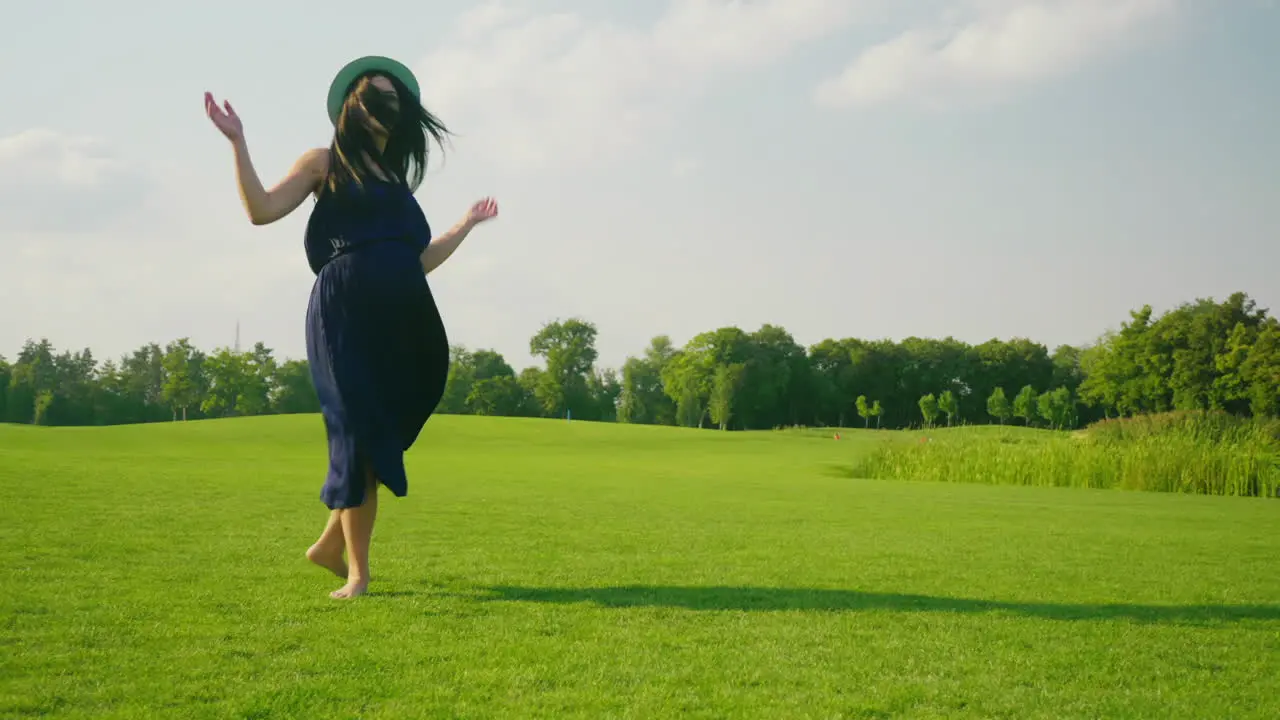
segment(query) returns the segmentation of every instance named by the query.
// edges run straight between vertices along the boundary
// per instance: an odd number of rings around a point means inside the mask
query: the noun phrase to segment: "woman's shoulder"
[[[311,175],[322,178],[328,173],[330,157],[330,150],[326,147],[317,147],[305,151],[298,160],[298,164],[304,168]]]

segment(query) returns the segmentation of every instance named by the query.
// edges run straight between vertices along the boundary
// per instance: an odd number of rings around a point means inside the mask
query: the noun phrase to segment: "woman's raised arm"
[[[497,216],[498,212],[497,202],[490,198],[485,198],[474,203],[462,220],[447,231],[432,239],[420,255],[420,260],[424,274],[429,274],[449,258],[474,227]]]
[[[328,152],[326,148],[315,148],[304,153],[281,181],[269,190],[265,189],[252,163],[244,136],[242,123],[227,100],[220,109],[210,93],[205,93],[206,112],[219,131],[231,141],[235,158],[237,179],[242,202],[250,220],[255,225],[265,225],[283,218],[299,206],[307,195],[315,191],[327,172]]]

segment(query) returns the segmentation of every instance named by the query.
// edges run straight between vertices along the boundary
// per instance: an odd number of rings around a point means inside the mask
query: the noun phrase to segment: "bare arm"
[[[238,184],[242,202],[251,222],[255,225],[266,225],[282,219],[296,209],[309,194],[315,191],[327,172],[328,158],[327,149],[321,148],[309,150],[300,157],[282,180],[270,190],[265,189],[254,168],[244,137],[240,136],[233,144]]]
[[[445,232],[433,238],[420,255],[421,262],[424,273],[428,274],[438,267],[450,257],[475,226],[469,215]]]
[[[461,221],[442,234],[433,238],[420,255],[421,262],[424,273],[428,274],[448,259],[476,225],[488,221],[498,215],[498,204],[491,198],[484,198],[473,205]]]

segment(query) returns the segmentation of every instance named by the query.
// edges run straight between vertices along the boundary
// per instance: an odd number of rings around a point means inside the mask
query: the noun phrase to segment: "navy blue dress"
[[[415,197],[404,182],[369,179],[362,188],[353,186],[336,193],[326,189],[316,202],[306,227],[305,246],[309,264],[316,275],[306,316],[307,354],[328,437],[329,467],[320,498],[330,510],[363,505],[369,467],[383,485],[402,498],[408,491],[403,458],[443,396],[449,365],[448,338],[421,265],[420,255],[431,238],[431,229]]]

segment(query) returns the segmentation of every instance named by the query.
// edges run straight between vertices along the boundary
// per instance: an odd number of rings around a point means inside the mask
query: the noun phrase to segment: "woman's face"
[[[400,110],[400,103],[396,89],[387,77],[375,74],[359,91],[361,95],[361,104],[364,109],[364,124],[375,135],[388,136],[393,129]]]

